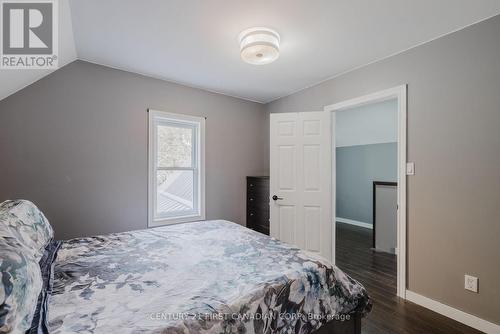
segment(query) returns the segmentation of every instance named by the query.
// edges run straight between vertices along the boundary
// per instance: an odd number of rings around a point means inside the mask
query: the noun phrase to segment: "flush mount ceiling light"
[[[240,48],[241,58],[246,62],[255,65],[261,65],[268,64],[276,60],[279,56],[279,49],[280,37],[278,33],[271,29],[263,27],[254,27],[242,31],[239,35]]]

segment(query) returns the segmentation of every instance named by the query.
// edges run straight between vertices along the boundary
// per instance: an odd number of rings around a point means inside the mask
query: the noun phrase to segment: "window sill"
[[[148,221],[148,228],[164,226],[182,223],[201,221],[205,220],[205,216],[203,215],[190,215],[188,216],[184,216],[168,218],[162,218],[152,219]]]

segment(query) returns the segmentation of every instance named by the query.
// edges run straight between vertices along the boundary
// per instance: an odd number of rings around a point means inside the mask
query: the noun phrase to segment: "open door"
[[[332,153],[331,146],[332,134],[330,113],[324,112],[302,112],[300,113],[282,113],[270,115],[270,232],[271,236],[309,251],[314,252],[333,262],[334,240],[332,226],[332,192],[331,173]]]

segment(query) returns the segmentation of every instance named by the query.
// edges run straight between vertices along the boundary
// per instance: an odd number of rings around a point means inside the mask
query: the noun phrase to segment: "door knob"
[[[273,195],[272,198],[274,201],[279,200],[283,200],[283,198],[276,196],[278,195]]]

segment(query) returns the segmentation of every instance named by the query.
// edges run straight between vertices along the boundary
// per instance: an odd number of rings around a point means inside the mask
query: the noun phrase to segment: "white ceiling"
[[[59,66],[63,66],[75,60],[76,56],[75,44],[73,38],[73,33],[71,21],[71,17],[68,0],[59,0],[59,14],[60,18],[59,25]],[[54,71],[55,70],[0,70],[0,100],[1,100],[10,95]]]
[[[243,1],[215,0],[203,1],[191,0],[70,0],[71,15],[77,58],[150,76],[264,103],[292,93],[336,75],[407,49],[500,13],[500,0],[265,0]],[[282,38],[280,58],[274,63],[263,66],[248,65],[240,60],[237,36],[244,29],[253,26],[267,26],[278,31]],[[0,99],[6,90],[3,70],[0,82]]]

